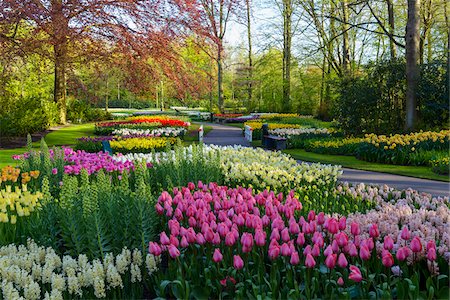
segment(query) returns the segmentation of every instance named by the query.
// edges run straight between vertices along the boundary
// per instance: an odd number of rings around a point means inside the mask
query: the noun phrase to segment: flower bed
[[[449,157],[445,157],[440,159],[432,160],[430,162],[433,172],[438,173],[436,174],[448,175],[450,170],[450,166],[449,163],[450,159]]]
[[[139,137],[177,137],[182,136],[186,133],[186,129],[182,127],[165,127],[150,130],[149,129],[145,130],[141,129],[131,129],[125,128],[117,129],[112,132],[113,135],[124,138]]]
[[[190,122],[182,120],[163,116],[155,116],[153,117],[132,117],[125,120],[110,122],[104,122],[96,124],[94,133],[97,135],[111,135],[114,130],[122,128],[135,129],[147,129],[163,127],[182,127],[186,128],[190,126]]]
[[[355,155],[356,152],[359,146],[362,142],[362,139],[358,138],[343,138],[341,139],[312,139],[304,143],[304,148],[308,151],[322,154],[343,155]]]
[[[180,190],[174,189],[173,196],[166,192],[162,193],[156,205],[156,210],[161,216],[166,231],[161,232],[159,242],[151,242],[149,246],[150,253],[159,256],[163,254],[169,256],[168,267],[157,290],[158,297],[188,298],[191,294],[206,298],[220,298],[226,295],[235,298],[247,297],[296,298],[336,298],[349,297],[366,298],[370,295],[403,298],[410,296],[444,297],[448,291],[448,275],[434,276],[439,272],[437,266],[445,267],[447,263],[435,244],[442,241],[432,239],[427,242],[417,232],[409,233],[406,226],[396,243],[391,236],[380,232],[381,223],[377,221],[368,225],[354,220],[350,222],[345,217],[337,218],[310,211],[305,218],[297,216],[302,210],[302,203],[291,192],[285,197],[266,192],[254,195],[250,189],[222,187],[214,184],[204,185],[200,182],[197,188],[192,184]]]
[[[177,138],[166,138],[160,137],[158,138],[131,138],[111,141],[111,146],[114,151],[122,153],[131,153],[135,152],[146,153],[151,152],[157,150],[163,150],[169,146],[173,145],[177,142]]]

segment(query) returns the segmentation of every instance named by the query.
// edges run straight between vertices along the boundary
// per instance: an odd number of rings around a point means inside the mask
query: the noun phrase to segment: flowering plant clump
[[[322,154],[343,155],[355,155],[356,152],[359,146],[363,141],[361,138],[335,138],[331,139],[312,139],[304,143],[304,148],[308,151]]]
[[[442,260],[441,254],[436,249],[440,241],[432,240],[426,243],[419,235],[407,233],[403,236],[400,247],[395,247],[391,237],[380,233],[378,221],[366,226],[355,221],[350,222],[344,217],[337,218],[313,211],[302,213],[302,203],[291,192],[285,196],[267,191],[254,195],[251,188],[230,188],[212,183],[207,185],[199,182],[196,188],[192,182],[186,187],[173,190],[173,196],[166,192],[161,193],[155,208],[163,220],[163,226],[168,229],[160,233],[159,240],[149,244],[149,252],[156,256],[165,255],[169,256],[168,269],[156,292],[161,297],[174,296],[178,298],[188,298],[192,296],[207,298],[221,298],[226,295],[235,298],[252,298],[257,296],[275,298],[337,298],[348,297],[367,298],[371,295],[400,298],[444,296],[447,292],[448,279],[447,275],[435,276],[436,270],[430,271],[422,266]],[[376,247],[381,240],[383,246],[380,254]]]
[[[376,162],[396,164],[408,164],[411,154],[419,150],[444,150],[448,151],[448,146],[450,135],[450,130],[443,130],[439,132],[434,132],[430,131],[426,132],[419,132],[402,135],[398,134],[390,136],[370,134],[367,134],[362,144],[357,148],[357,157],[363,160]]]
[[[2,293],[3,299],[50,299],[77,298],[89,299],[96,298],[112,298],[116,299],[131,298],[143,298],[143,282],[148,280],[158,269],[161,258],[148,254],[144,257],[141,251],[136,249],[132,250],[124,248],[121,253],[116,256],[107,253],[103,259],[90,260],[84,255],[80,255],[76,258],[69,256],[58,256],[53,249],[38,246],[34,241],[28,240],[27,245],[17,246],[13,244],[0,248],[0,278],[2,282]]]
[[[279,136],[284,137],[288,137],[306,134],[330,134],[334,131],[333,130],[326,128],[280,128],[276,129],[270,130],[269,131],[270,134]]]
[[[296,124],[292,124],[274,123],[268,123],[268,126],[269,130],[279,129],[283,128],[284,129],[288,129],[288,128],[292,129],[297,128],[301,128],[301,125]],[[254,129],[254,130],[261,129],[263,124],[262,120],[258,122],[254,121],[249,121],[244,123],[247,125]]]
[[[3,167],[0,171],[0,188],[3,187],[10,186],[14,185],[20,181],[20,184],[25,185],[27,184],[34,179],[38,178],[40,174],[40,170],[32,170],[28,172],[22,172],[21,174],[21,169],[19,168],[13,167],[8,165],[8,166]]]
[[[123,128],[114,130],[112,134],[123,138],[138,137],[175,137],[182,136],[186,133],[186,129],[182,127],[164,127],[150,130],[136,129]]]
[[[190,126],[190,122],[165,116],[149,116],[145,117],[131,117],[126,120],[122,120],[118,121],[97,123],[95,127],[95,134],[100,135],[110,135],[114,130],[122,128],[137,129],[148,129],[162,127],[182,127],[186,128]]]
[[[160,137],[156,138],[131,138],[111,141],[111,146],[114,151],[123,153],[138,152],[144,153],[146,152],[150,152],[153,150],[160,150],[164,149],[168,146],[173,145],[177,142],[177,138],[165,138]]]
[[[222,118],[226,119],[231,118],[235,118],[243,116],[243,114],[237,113],[235,114],[214,114],[214,117],[217,118]]]
[[[430,162],[432,169],[432,171],[438,174],[446,175],[449,174],[450,169],[449,160],[450,162],[450,157],[445,157],[443,158],[432,160]]]

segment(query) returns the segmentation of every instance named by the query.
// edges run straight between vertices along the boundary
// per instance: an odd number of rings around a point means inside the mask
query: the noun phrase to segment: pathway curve
[[[431,193],[434,196],[449,196],[450,194],[449,190],[450,184],[446,182],[415,178],[411,177],[384,173],[352,169],[343,168],[343,174],[338,178],[342,181],[345,181],[353,183],[358,183],[362,182],[368,184],[385,184],[400,190],[406,189],[410,187],[421,192]],[[249,142],[245,140],[242,134],[242,129],[234,127],[211,123],[202,123],[213,128],[204,138],[204,144],[213,144],[225,146],[228,145],[237,145],[250,146]]]

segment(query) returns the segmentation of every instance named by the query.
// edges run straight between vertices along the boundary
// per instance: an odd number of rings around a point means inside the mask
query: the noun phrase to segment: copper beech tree
[[[112,52],[120,52],[125,60],[121,62],[122,67],[135,68],[137,72],[128,69],[128,74],[139,74],[150,78],[162,72],[180,85],[183,80],[183,75],[176,71],[181,63],[175,51],[177,32],[170,28],[170,24],[164,16],[163,11],[167,8],[159,1],[123,0],[2,0],[0,4],[0,46],[20,49],[20,53],[38,53],[50,59],[54,64],[54,100],[57,104],[59,109],[59,120],[62,124],[66,123],[66,97],[67,89],[66,85],[68,70],[74,62],[86,61],[100,57],[110,58]],[[15,33],[20,26],[29,26],[32,30],[32,34],[18,37]],[[137,87],[142,83],[149,83],[145,78],[130,78]],[[150,59],[154,62],[153,67],[147,63]]]

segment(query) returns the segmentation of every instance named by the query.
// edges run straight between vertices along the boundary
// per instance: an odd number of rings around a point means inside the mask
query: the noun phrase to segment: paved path
[[[391,174],[343,168],[343,174],[339,179],[342,181],[347,181],[353,183],[358,183],[362,182],[368,184],[386,184],[389,186],[402,190],[410,187],[421,192],[431,193],[434,196],[450,196],[450,184],[446,182],[435,181]],[[204,138],[204,144],[229,145],[235,145],[251,146],[244,138],[242,134],[242,129],[218,124],[204,123],[206,125],[212,126],[213,130],[208,133]]]

